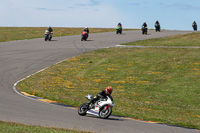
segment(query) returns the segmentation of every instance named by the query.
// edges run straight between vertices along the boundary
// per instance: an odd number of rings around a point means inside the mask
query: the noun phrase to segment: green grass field
[[[44,37],[44,34],[45,30],[49,27],[0,27],[0,42],[10,41],[17,40],[31,39],[36,38],[40,38]],[[74,35],[81,34],[83,28],[64,28],[52,27],[54,32],[53,36],[55,37],[57,36],[61,36]],[[115,31],[115,28],[89,28],[91,33],[107,32],[111,32]],[[127,29],[125,30],[129,30],[131,29]]]
[[[167,48],[108,48],[94,51],[69,59],[58,64],[51,66],[45,70],[30,77],[19,83],[17,87],[20,91],[66,104],[78,106],[87,100],[83,97],[87,94],[96,95],[100,90],[104,89],[108,86],[112,86],[114,90],[112,95],[115,101],[115,106],[113,109],[113,114],[123,116],[133,117],[139,119],[161,122],[186,127],[200,129],[200,88],[200,49],[189,49]],[[198,46],[199,38],[199,33],[192,33],[194,34],[181,35],[159,39],[154,39],[146,41],[140,41],[135,43],[135,45],[149,45],[180,46]],[[187,38],[188,42],[183,38]],[[155,44],[156,41],[161,42]]]
[[[71,130],[59,129],[47,127],[33,126],[26,125],[20,124],[15,123],[5,122],[0,121],[0,133],[90,133],[92,132],[83,131],[75,130]]]
[[[179,35],[177,35],[173,36],[160,38],[152,39],[145,40],[139,41],[123,44],[124,45],[130,45],[147,46],[200,46],[200,42],[199,35],[200,37],[200,32],[195,32],[191,34]]]

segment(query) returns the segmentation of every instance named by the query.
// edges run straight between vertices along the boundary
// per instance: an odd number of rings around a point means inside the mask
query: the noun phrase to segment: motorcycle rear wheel
[[[83,103],[78,109],[78,114],[82,116],[85,116],[87,111],[88,111],[88,104],[87,103]]]
[[[110,107],[107,108],[107,110],[105,110],[105,106],[99,113],[99,116],[103,119],[107,119],[112,113],[112,108]]]

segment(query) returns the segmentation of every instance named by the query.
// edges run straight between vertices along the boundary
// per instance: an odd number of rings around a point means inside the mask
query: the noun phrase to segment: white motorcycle
[[[88,103],[84,103],[79,107],[78,112],[79,115],[84,116],[87,114],[91,114],[96,116],[100,116],[98,117],[105,119],[109,117],[112,113],[112,109],[114,106],[114,105],[113,101],[111,97],[107,96],[106,98],[102,99],[102,98],[94,103],[95,104],[88,105]],[[93,98],[93,96],[88,94],[89,95],[85,96],[88,100],[94,99]]]

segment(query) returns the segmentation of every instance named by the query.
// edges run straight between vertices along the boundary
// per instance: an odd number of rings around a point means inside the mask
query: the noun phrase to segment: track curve
[[[52,127],[76,129],[92,131],[96,132],[121,133],[158,133],[195,133],[200,131],[161,124],[150,123],[127,119],[120,117],[111,116],[110,119],[106,120],[101,119],[91,116],[82,117],[78,115],[76,110],[67,107],[54,105],[36,101],[20,96],[12,89],[14,84],[25,77],[60,61],[90,51],[101,48],[112,47],[124,43],[152,38],[155,38],[180,34],[191,33],[188,31],[166,31],[158,33],[154,31],[149,31],[149,35],[141,35],[141,31],[126,31],[121,35],[117,35],[113,32],[107,33],[101,33],[91,34],[88,41],[84,42],[80,42],[80,35],[60,37],[54,37],[51,42],[45,42],[43,38],[27,40],[4,42],[0,43],[0,113],[0,121],[6,121],[15,122],[32,125],[36,125]]]

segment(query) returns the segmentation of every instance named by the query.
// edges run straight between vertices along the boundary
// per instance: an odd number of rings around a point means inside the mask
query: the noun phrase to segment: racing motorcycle
[[[83,31],[82,34],[81,41],[85,40],[86,41],[88,37],[88,33],[85,31]]]
[[[122,27],[118,26],[116,28],[116,34],[122,34]]]
[[[158,30],[160,33],[160,25],[159,24],[155,24],[155,29],[156,33]]]
[[[109,117],[112,113],[112,108],[114,107],[114,103],[111,97],[109,96],[105,97],[107,98],[102,98],[94,103],[93,103],[89,105],[88,103],[84,103],[79,107],[78,112],[79,115],[84,116],[87,114],[91,114],[99,117],[105,119]],[[89,102],[92,98],[93,100],[93,96],[88,94],[89,95],[85,96],[87,100],[88,98]]]
[[[144,34],[142,35],[147,34],[147,32],[148,28],[143,26],[142,29],[142,34]]]
[[[196,31],[197,31],[197,25],[193,25],[193,30]]]
[[[45,41],[49,40],[50,41],[51,41],[53,32],[49,32],[47,29],[45,32]]]

